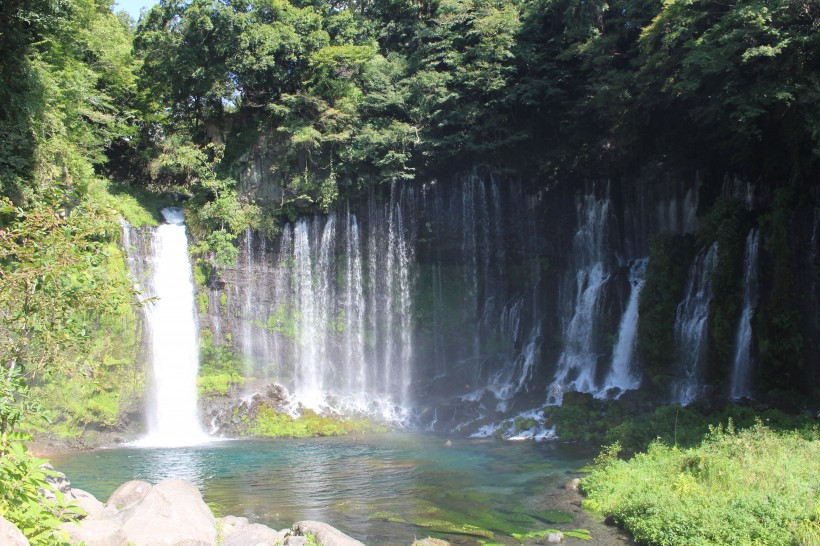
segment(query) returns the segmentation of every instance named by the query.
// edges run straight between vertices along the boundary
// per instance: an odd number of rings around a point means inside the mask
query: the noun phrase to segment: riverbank
[[[820,427],[806,428],[799,431],[775,432],[759,422],[750,428],[736,431],[730,421],[728,427],[714,427],[698,447],[686,449],[654,442],[646,452],[625,461],[617,459],[618,444],[609,447],[599,456],[595,470],[580,483],[587,496],[584,506],[610,517],[644,544],[707,544],[715,546],[733,546],[739,544],[765,544],[814,546],[820,544]]]

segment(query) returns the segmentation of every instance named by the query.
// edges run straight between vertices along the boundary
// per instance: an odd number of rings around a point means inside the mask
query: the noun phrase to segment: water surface
[[[305,518],[326,521],[368,544],[410,544],[415,537],[436,536],[462,543],[493,542],[515,543],[509,534],[553,527],[572,529],[579,524],[557,511],[551,496],[570,478],[572,472],[590,461],[592,453],[555,443],[511,442],[457,439],[448,444],[445,437],[425,434],[392,433],[383,435],[296,440],[224,441],[201,446],[157,449],[141,448],[115,448],[62,456],[52,459],[56,467],[67,474],[73,485],[105,500],[121,483],[135,478],[154,483],[166,478],[182,478],[195,484],[215,511],[240,516],[280,529]]]

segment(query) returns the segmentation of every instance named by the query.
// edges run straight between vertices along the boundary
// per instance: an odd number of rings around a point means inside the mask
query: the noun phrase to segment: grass
[[[599,458],[595,470],[580,483],[587,497],[583,503],[586,508],[611,516],[642,544],[666,546],[685,544],[691,546],[791,545],[820,546],[820,429],[797,432],[775,432],[759,422],[747,429],[737,432],[730,421],[727,427],[713,427],[700,446],[684,449],[657,442],[627,462],[614,457],[617,446],[611,447]]]

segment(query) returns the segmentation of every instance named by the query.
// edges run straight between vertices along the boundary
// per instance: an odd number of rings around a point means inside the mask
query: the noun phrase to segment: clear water
[[[53,457],[54,466],[67,474],[73,486],[90,492],[104,501],[114,489],[127,480],[140,479],[153,483],[171,476],[188,480],[202,491],[204,499],[224,515],[244,516],[277,529],[289,527],[297,520],[312,519],[328,522],[367,544],[410,544],[414,537],[438,536],[462,544],[476,544],[480,538],[460,534],[435,521],[474,525],[495,532],[494,542],[515,544],[509,533],[551,528],[569,529],[588,526],[588,522],[575,520],[556,524],[554,509],[566,510],[560,499],[563,484],[574,476],[570,473],[589,462],[593,453],[548,442],[543,443],[456,439],[448,447],[445,437],[426,434],[392,433],[363,437],[320,438],[303,440],[225,441],[200,446],[158,449],[117,448]]]

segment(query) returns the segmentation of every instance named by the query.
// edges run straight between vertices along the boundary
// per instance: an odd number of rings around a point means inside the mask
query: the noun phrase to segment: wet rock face
[[[283,386],[275,383],[263,383],[255,385],[247,382],[244,386],[232,388],[225,396],[212,396],[202,400],[202,413],[211,434],[232,437],[240,437],[244,435],[244,423],[253,422],[262,407],[266,407],[282,413],[291,413],[293,409],[293,402],[289,393]]]

